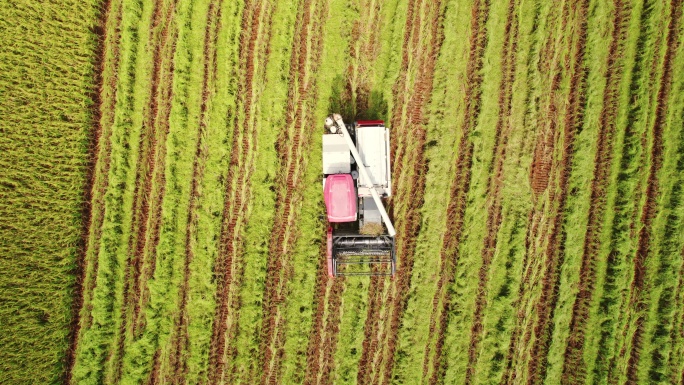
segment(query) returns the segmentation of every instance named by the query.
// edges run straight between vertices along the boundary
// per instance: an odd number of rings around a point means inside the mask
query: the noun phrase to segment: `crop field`
[[[145,384],[684,384],[684,4],[682,0],[110,0],[37,2],[0,3],[0,383]],[[391,131],[393,193],[388,208],[397,230],[397,274],[393,277],[327,277],[321,180],[321,136],[326,115],[339,111],[347,121],[382,118]]]

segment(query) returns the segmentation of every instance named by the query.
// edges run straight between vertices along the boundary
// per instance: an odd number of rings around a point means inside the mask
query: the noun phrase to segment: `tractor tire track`
[[[466,87],[464,95],[465,112],[461,139],[455,166],[455,176],[452,183],[446,217],[445,232],[440,255],[442,272],[438,281],[433,303],[430,320],[430,338],[426,346],[423,364],[423,381],[436,384],[443,383],[446,370],[446,361],[443,356],[443,349],[451,304],[451,295],[447,289],[455,280],[455,269],[459,254],[458,249],[463,233],[463,227],[466,203],[471,181],[470,176],[473,152],[473,143],[469,137],[476,125],[480,115],[483,76],[482,71],[484,54],[487,44],[487,25],[490,4],[489,0],[476,0],[471,9],[471,25],[469,41],[468,61],[466,67]]]
[[[634,260],[634,276],[631,288],[630,307],[636,314],[636,329],[632,337],[627,368],[627,384],[635,384],[639,382],[638,373],[639,359],[643,341],[644,326],[646,317],[645,313],[650,303],[641,295],[645,289],[646,263],[651,247],[651,229],[653,220],[657,212],[657,201],[659,190],[658,174],[663,162],[663,131],[667,118],[668,102],[672,86],[674,56],[679,46],[678,29],[682,13],[682,0],[672,0],[670,4],[670,18],[667,29],[666,49],[662,67],[662,78],[658,91],[656,102],[654,123],[651,129],[653,140],[651,151],[651,162],[646,189],[646,201],[643,207],[641,218],[642,227],[639,233],[637,248]]]
[[[89,255],[99,249],[99,242],[104,215],[104,195],[108,182],[107,177],[97,179],[97,175],[107,175],[109,169],[111,128],[113,124],[113,112],[116,101],[116,92],[121,16],[121,5],[118,1],[107,0],[102,4],[97,27],[92,28],[98,39],[93,73],[95,86],[91,93],[94,131],[90,139],[88,167],[86,167],[83,197],[81,246],[76,258],[74,296],[72,306],[72,318],[69,334],[69,347],[66,353],[64,379],[65,384],[71,384],[72,369],[75,362],[79,333],[83,326],[88,327],[92,322],[88,319],[80,319],[84,314],[91,318],[92,306],[84,310],[85,297],[93,291],[97,269],[97,258],[88,259]],[[104,78],[104,68],[111,66],[113,73],[110,78]],[[114,24],[114,28],[108,28],[110,23]],[[113,30],[114,34],[108,34],[108,30]],[[88,265],[92,266],[89,273]]]
[[[333,384],[333,380],[331,377],[335,364],[334,355],[339,339],[339,327],[342,309],[342,293],[344,289],[345,279],[338,279],[333,282],[330,291],[328,306],[328,317],[325,326],[325,336],[323,340],[324,349],[323,350],[320,381],[321,384]]]
[[[564,215],[573,156],[575,134],[583,123],[586,95],[585,90],[588,72],[584,62],[586,53],[588,7],[588,0],[583,0],[572,5],[576,7],[577,27],[573,43],[574,47],[570,52],[575,55],[564,62],[566,69],[570,74],[570,82],[573,86],[570,91],[565,104],[567,108],[563,121],[563,149],[558,170],[560,174],[558,178],[558,189],[554,192],[552,202],[557,202],[552,216],[551,231],[545,251],[546,258],[540,298],[536,306],[537,317],[534,328],[534,334],[537,339],[532,348],[530,359],[528,363],[528,385],[543,383],[548,365],[548,354],[554,327],[553,318],[556,307],[560,285],[559,271],[564,259],[564,247],[566,234],[563,230]]]
[[[194,258],[193,241],[196,234],[198,218],[197,209],[201,195],[199,184],[203,175],[208,153],[208,149],[206,144],[207,130],[207,108],[212,89],[216,76],[217,67],[216,50],[218,32],[221,13],[221,3],[217,0],[213,0],[208,7],[203,47],[203,74],[201,90],[201,103],[196,142],[195,156],[193,164],[185,239],[185,253],[182,284],[179,290],[179,297],[180,301],[178,313],[171,339],[171,353],[169,359],[169,368],[170,372],[165,375],[167,383],[180,384],[186,382],[185,378],[188,370],[187,363],[184,358],[187,354],[189,341],[187,305],[190,274],[190,264]]]
[[[625,47],[631,7],[621,0],[616,0],[614,4],[615,10],[613,25],[612,39],[609,47],[605,88],[602,111],[599,120],[599,132],[596,149],[594,176],[591,189],[590,207],[579,281],[579,288],[572,312],[568,342],[565,353],[563,372],[561,379],[562,383],[585,383],[587,371],[583,356],[590,309],[597,277],[595,266],[601,244],[602,225],[606,208],[610,170],[612,165],[613,139],[617,129],[619,89],[623,76],[624,68],[621,64]]]
[[[468,364],[466,369],[465,384],[472,384],[475,373],[479,346],[484,327],[482,321],[487,303],[486,289],[489,281],[489,271],[497,246],[497,239],[502,220],[502,194],[504,166],[506,158],[508,139],[512,128],[509,117],[512,109],[513,85],[515,80],[518,24],[518,20],[515,10],[516,0],[509,0],[504,31],[504,42],[502,56],[502,75],[499,91],[499,115],[495,129],[494,148],[494,153],[489,169],[490,176],[486,190],[488,199],[487,205],[487,233],[483,241],[482,256],[482,264],[479,271],[479,280],[471,330],[468,358]]]
[[[250,202],[250,180],[254,166],[257,134],[256,113],[255,109],[259,97],[257,84],[264,80],[263,66],[256,68],[256,66],[267,61],[270,32],[270,22],[273,9],[271,2],[253,2],[245,5],[242,18],[243,29],[240,38],[239,64],[238,73],[241,80],[238,84],[238,110],[243,110],[245,114],[243,122],[233,116],[233,149],[228,174],[220,240],[219,254],[215,266],[217,283],[216,296],[218,304],[212,328],[212,337],[209,355],[208,383],[234,383],[235,369],[231,365],[237,353],[235,344],[238,327],[235,310],[239,308],[240,302],[238,290],[241,282],[242,270],[240,256],[244,246],[243,231],[246,219],[244,214]]]
[[[376,0],[364,0],[359,8],[363,10],[367,10],[370,14],[358,17],[352,28],[352,35],[349,55],[351,59],[346,74],[347,79],[345,99],[352,105],[353,111],[352,118],[364,117],[370,119],[379,119],[379,116],[366,116],[366,113],[372,113],[369,99],[372,85],[369,72],[377,57],[379,49],[380,16],[381,10],[381,2]]]
[[[261,356],[252,369],[251,379],[256,379],[256,370],[261,374],[260,383],[278,383],[282,365],[285,325],[283,310],[287,296],[287,285],[294,273],[288,254],[293,249],[297,236],[296,224],[298,217],[296,208],[302,199],[302,191],[299,186],[304,176],[306,157],[312,141],[312,135],[315,131],[309,128],[317,126],[312,117],[316,101],[315,90],[316,83],[314,75],[320,62],[322,47],[322,28],[327,15],[327,3],[320,4],[315,0],[307,0],[302,5],[297,17],[297,28],[290,65],[290,83],[288,92],[289,100],[285,128],[277,141],[276,150],[279,155],[280,170],[276,182],[276,203],[273,235],[269,242],[269,255],[267,263],[267,273],[263,305],[263,317],[260,338],[260,348]]]

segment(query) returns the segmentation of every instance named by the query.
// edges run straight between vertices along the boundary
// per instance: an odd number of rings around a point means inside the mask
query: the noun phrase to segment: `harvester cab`
[[[339,114],[333,114],[326,118],[323,139],[323,189],[328,221],[327,238],[327,260],[328,272],[331,277],[351,275],[394,275],[396,262],[395,255],[395,238],[396,232],[386,210],[382,199],[391,196],[391,183],[389,141],[389,131],[381,120],[365,121],[357,121],[348,129]]]

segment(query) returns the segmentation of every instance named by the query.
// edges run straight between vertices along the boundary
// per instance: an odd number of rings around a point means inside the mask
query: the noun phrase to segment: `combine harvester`
[[[395,238],[396,232],[385,209],[382,199],[391,196],[391,183],[389,141],[389,131],[384,125],[384,121],[357,121],[348,129],[339,114],[334,114],[325,119],[326,132],[323,136],[323,188],[328,220],[327,239],[327,258],[328,272],[331,277],[346,275],[394,275],[396,262],[395,255]]]

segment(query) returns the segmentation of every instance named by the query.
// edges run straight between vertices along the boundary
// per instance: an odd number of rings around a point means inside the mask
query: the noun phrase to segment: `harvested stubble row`
[[[2,338],[0,382],[139,383],[364,383],[682,383],[684,370],[684,290],[683,137],[684,44],[681,0],[548,1],[307,0],[114,0],[61,4],[68,10],[26,1],[1,5],[0,146],[0,223],[2,324],[9,328]],[[395,278],[328,278],[325,271],[320,170],[321,121],[334,109],[347,119],[384,119],[392,133],[393,195],[388,204],[397,229],[398,270]]]

